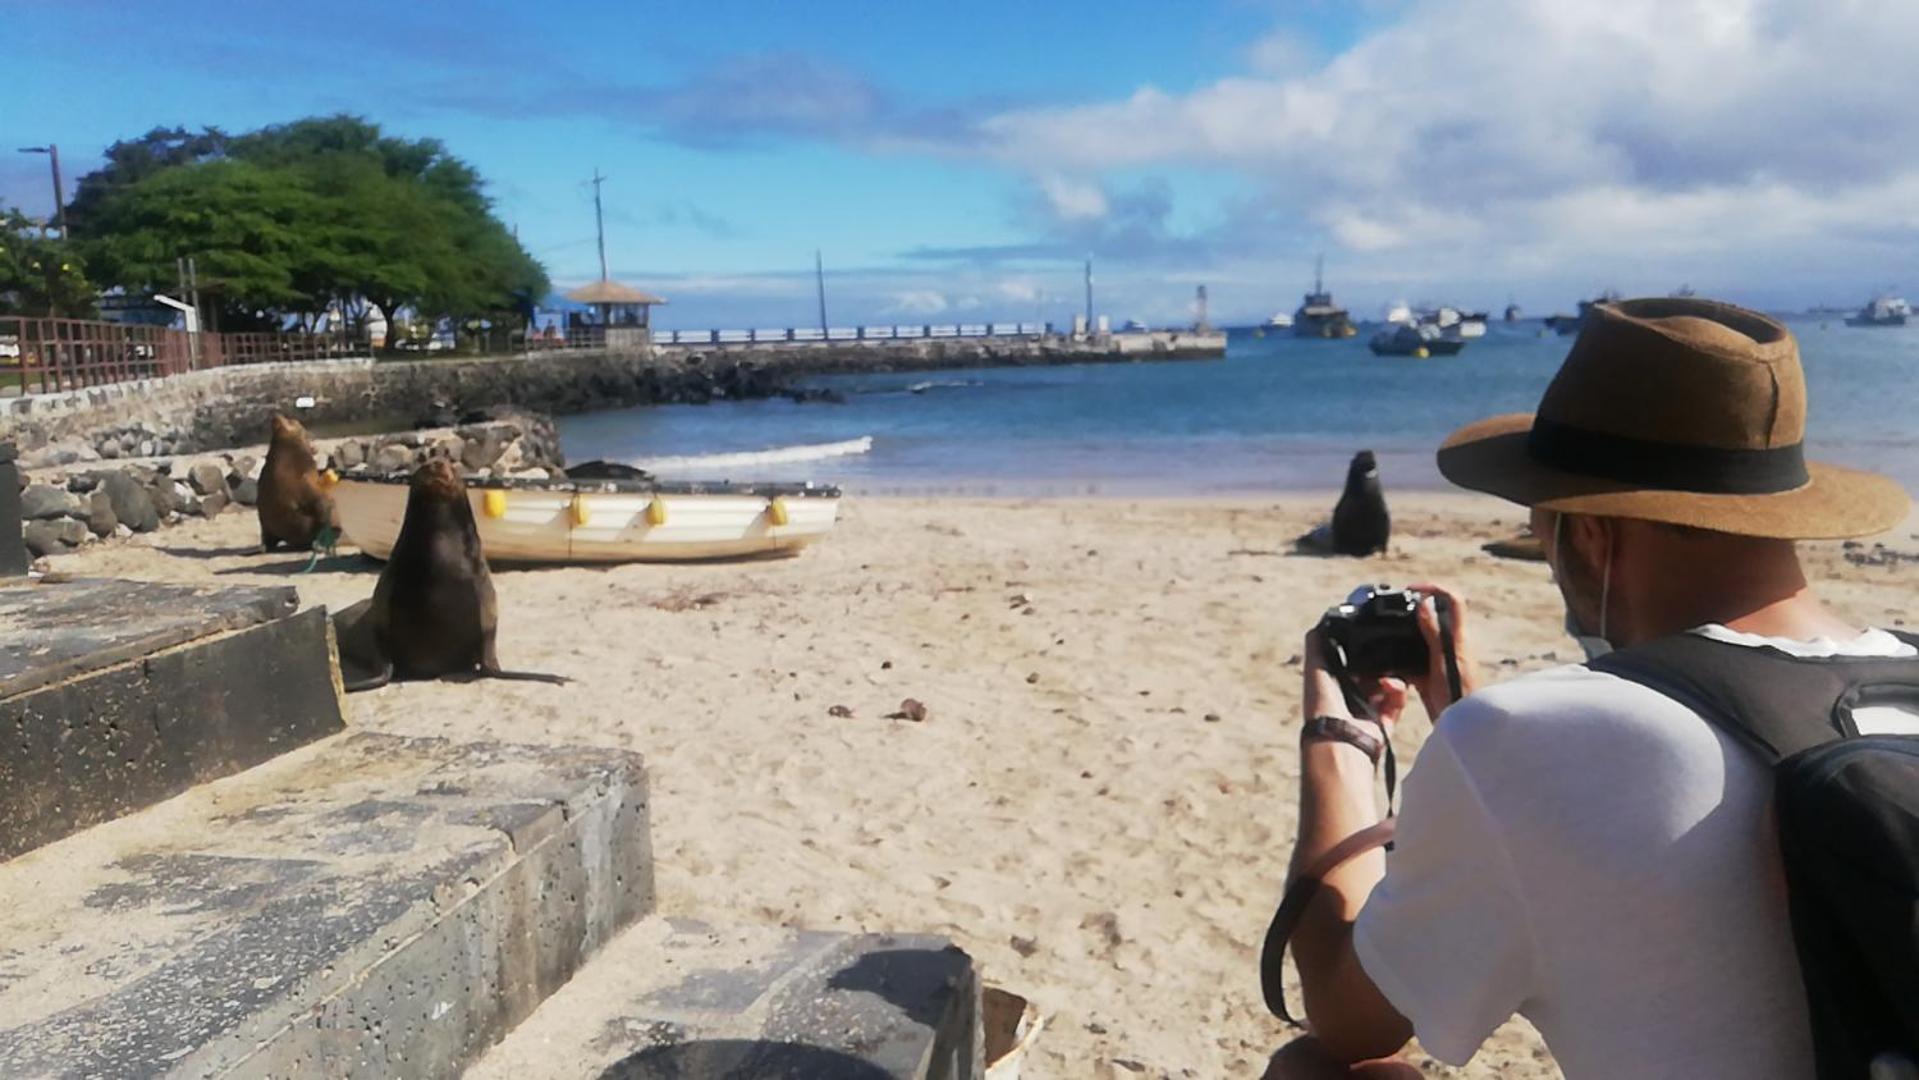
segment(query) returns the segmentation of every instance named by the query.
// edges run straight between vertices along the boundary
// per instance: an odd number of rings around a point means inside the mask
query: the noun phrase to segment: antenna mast
[[[602,176],[596,167],[591,181],[594,187],[597,240],[602,282],[608,281],[608,274],[604,236],[603,211],[601,195],[601,186],[606,177]]]

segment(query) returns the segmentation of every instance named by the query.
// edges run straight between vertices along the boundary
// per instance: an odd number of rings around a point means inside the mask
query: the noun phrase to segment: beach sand
[[[1295,823],[1300,639],[1322,610],[1361,582],[1435,580],[1461,588],[1475,607],[1475,634],[1490,679],[1573,660],[1577,650],[1559,631],[1560,601],[1543,565],[1492,559],[1478,545],[1516,530],[1524,512],[1474,495],[1398,495],[1392,552],[1364,561],[1289,557],[1288,541],[1326,513],[1333,496],[1289,496],[1276,502],[848,500],[840,530],[798,559],[712,565],[496,571],[504,664],[574,676],[568,687],[502,682],[408,684],[350,698],[352,725],[412,735],[606,745],[643,752],[651,769],[661,911],[710,921],[949,934],[974,956],[988,980],[1033,998],[1051,1018],[1024,1075],[1039,1078],[1255,1076],[1290,1033],[1260,1003],[1255,958],[1282,881]],[[60,559],[64,572],[167,580],[298,585],[304,602],[340,607],[371,594],[377,565],[347,556],[295,577],[304,557],[250,554],[258,535],[251,514],[232,513]],[[1892,626],[1919,598],[1919,563],[1852,566],[1837,545],[1810,545],[1810,563],[1839,608],[1858,621]],[[1459,1074],[1408,1051],[1437,1075],[1525,1077],[1557,1075],[1536,1034],[1512,1022]],[[1401,752],[1412,758],[1428,727],[1422,714],[1401,726]],[[924,722],[885,718],[908,697],[926,704]],[[1915,550],[1911,522],[1886,543]]]

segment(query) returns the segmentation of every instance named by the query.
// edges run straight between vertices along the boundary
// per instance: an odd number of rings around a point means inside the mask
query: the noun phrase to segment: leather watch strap
[[[1346,743],[1360,749],[1377,766],[1386,748],[1380,730],[1376,725],[1365,724],[1343,717],[1321,715],[1307,720],[1302,730],[1302,742],[1320,739],[1329,739]]]

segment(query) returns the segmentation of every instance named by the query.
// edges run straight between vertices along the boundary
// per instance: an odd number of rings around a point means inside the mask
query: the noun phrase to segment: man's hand
[[[1417,623],[1427,645],[1430,662],[1427,672],[1413,682],[1430,718],[1434,720],[1455,700],[1448,677],[1440,623],[1433,596],[1445,597],[1450,605],[1454,656],[1459,674],[1462,697],[1473,693],[1478,684],[1478,665],[1470,644],[1469,630],[1470,618],[1467,604],[1461,595],[1437,584],[1423,583],[1411,587],[1426,596],[1417,610]]]
[[[1306,719],[1321,715],[1355,719],[1337,680],[1325,667],[1325,641],[1316,627],[1306,637],[1302,651],[1303,663],[1302,715]],[[1356,689],[1369,708],[1372,718],[1378,721],[1389,736],[1407,701],[1408,687],[1404,681],[1392,678],[1376,679],[1356,679]]]

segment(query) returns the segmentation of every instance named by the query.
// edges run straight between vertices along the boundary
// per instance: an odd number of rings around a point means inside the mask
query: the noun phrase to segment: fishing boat
[[[841,494],[838,488],[807,483],[747,484],[661,481],[616,465],[610,469],[578,468],[559,480],[468,477],[467,493],[489,563],[684,561],[790,554],[826,536],[836,523]],[[331,489],[344,535],[365,553],[384,560],[395,545],[404,516],[411,474],[378,472],[362,468],[344,473]]]
[[[1907,301],[1896,297],[1880,296],[1874,298],[1857,312],[1848,316],[1845,321],[1848,326],[1866,327],[1905,326],[1912,309]]]
[[[1571,336],[1577,334],[1582,328],[1592,308],[1597,304],[1615,302],[1620,298],[1618,293],[1609,290],[1592,300],[1581,300],[1578,304],[1578,314],[1574,316],[1559,314],[1547,317],[1544,322],[1562,336]]]
[[[1381,330],[1370,339],[1369,347],[1376,356],[1403,356],[1421,358],[1455,355],[1464,348],[1465,340],[1447,333],[1430,324],[1397,324]]]
[[[1305,295],[1293,318],[1294,336],[1327,339],[1353,337],[1358,333],[1347,310],[1336,305],[1331,296],[1323,287],[1323,255],[1316,263],[1315,285],[1313,290]]]
[[[1449,306],[1442,305],[1421,310],[1417,313],[1415,321],[1421,324],[1434,326],[1450,337],[1460,339],[1483,337],[1487,331],[1487,317],[1485,312],[1464,312]]]

